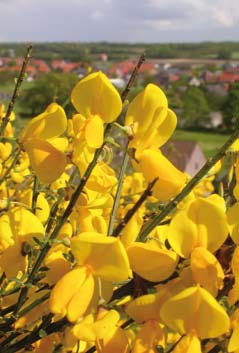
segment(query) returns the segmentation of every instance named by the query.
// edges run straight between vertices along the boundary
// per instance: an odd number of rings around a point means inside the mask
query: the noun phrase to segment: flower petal
[[[42,183],[51,183],[60,177],[64,170],[66,166],[66,159],[65,155],[54,147],[48,142],[43,140],[36,139],[30,140],[24,145],[25,149],[29,156],[31,166],[35,172],[37,176]]]
[[[133,243],[128,246],[127,251],[130,263],[131,269],[136,273],[145,279],[155,282],[164,280],[168,278],[174,271],[176,267],[178,260],[177,254],[170,250],[161,249],[154,244],[137,243]]]
[[[22,132],[20,136],[20,142],[24,142],[29,139],[36,138],[42,139],[44,140],[56,137],[62,134],[66,130],[67,124],[67,119],[64,110],[61,106],[56,103],[51,103],[44,112],[39,115],[31,120],[27,125]]]
[[[73,255],[75,256],[76,260],[79,265],[86,265],[90,267],[95,275],[107,281],[118,281],[127,280],[129,273],[129,264],[127,255],[124,247],[121,242],[118,238],[111,237],[107,237],[95,232],[86,232],[80,234],[72,239],[72,243],[71,247]]]
[[[209,292],[197,286],[195,287],[191,287],[184,290],[171,298],[163,304],[160,313],[162,320],[172,329],[182,334],[189,334],[194,333],[201,339],[217,337],[227,332],[230,326],[230,321],[226,312],[223,308]]]
[[[115,120],[119,115],[122,109],[122,102],[119,93],[106,76],[106,75],[101,72],[97,72],[90,74],[84,78],[73,88],[71,96],[72,103],[78,112],[88,118],[92,115],[99,115],[104,122],[109,123]]]
[[[149,182],[158,177],[158,180],[155,185],[153,189],[153,195],[161,201],[165,201],[177,195],[181,190],[185,184],[187,179],[186,174],[180,171],[159,151],[147,149],[142,154],[140,160],[140,168],[147,182]]]

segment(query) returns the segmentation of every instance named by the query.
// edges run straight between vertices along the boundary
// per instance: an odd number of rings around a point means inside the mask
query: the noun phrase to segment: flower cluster
[[[122,97],[102,72],[94,72],[81,79],[71,92],[71,101],[76,111],[72,117],[67,117],[63,108],[53,101],[44,112],[28,122],[17,138],[10,117],[0,141],[0,282],[0,338],[1,352],[49,352],[147,353],[168,352],[181,353],[220,352],[239,352],[239,310],[237,306],[239,299],[239,199],[238,195],[239,167],[236,145],[231,149],[230,188],[226,199],[214,191],[212,181],[221,166],[221,161],[206,170],[199,179],[192,179],[174,166],[160,150],[173,134],[177,121],[175,113],[169,109],[166,95],[157,85],[149,84],[123,109]],[[105,160],[104,155],[113,150],[114,163]],[[6,114],[1,104],[0,117],[3,121]],[[126,168],[121,167],[129,158],[131,164]]]

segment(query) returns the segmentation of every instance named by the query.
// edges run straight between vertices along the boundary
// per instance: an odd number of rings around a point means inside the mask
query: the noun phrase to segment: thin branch
[[[112,236],[118,236],[122,230],[130,220],[143,203],[147,198],[147,197],[151,195],[151,192],[153,187],[158,179],[159,178],[155,178],[153,181],[148,184],[148,186],[139,199],[135,204],[127,213],[124,218],[117,226],[114,230],[112,234]]]
[[[121,94],[122,103],[123,102],[124,102],[136,78],[141,67],[145,60],[145,53],[142,53],[140,57],[137,64],[134,69],[128,82],[125,88]]]
[[[116,194],[114,198],[114,201],[110,217],[109,225],[108,230],[108,236],[112,235],[113,231],[114,222],[116,214],[119,204],[121,193],[123,185],[124,176],[127,166],[129,159],[128,150],[128,146],[129,142],[128,140],[124,154],[122,163],[120,171],[119,179],[117,189]]]
[[[17,97],[18,97],[20,87],[24,79],[25,74],[29,61],[31,57],[32,49],[32,45],[29,45],[28,49],[27,47],[27,51],[24,60],[22,64],[21,70],[18,77],[12,96],[10,101],[8,107],[6,114],[2,121],[2,124],[0,128],[0,135],[3,135],[5,129],[10,119],[10,116],[13,110],[14,105]]]

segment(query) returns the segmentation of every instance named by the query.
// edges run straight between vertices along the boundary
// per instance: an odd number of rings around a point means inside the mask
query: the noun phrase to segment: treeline
[[[109,61],[118,61],[130,58],[137,58],[141,52],[145,51],[148,58],[203,58],[230,59],[239,58],[239,42],[212,42],[190,43],[176,43],[156,44],[134,43],[136,44],[124,43],[110,43],[106,42],[86,43],[58,43],[52,43],[34,43],[34,57],[38,59],[43,59],[47,61],[64,58],[65,60],[74,61],[86,61],[91,62],[99,59],[101,53],[107,53]],[[8,56],[13,49],[15,56],[24,56],[27,44],[28,43],[0,43],[0,56]]]

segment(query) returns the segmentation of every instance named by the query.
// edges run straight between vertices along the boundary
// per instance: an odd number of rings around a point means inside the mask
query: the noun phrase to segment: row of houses
[[[159,84],[168,84],[179,81],[183,77],[187,77],[189,85],[200,86],[201,84],[212,85],[225,85],[225,90],[230,83],[239,81],[239,62],[233,65],[229,63],[220,66],[213,72],[207,69],[205,64],[196,66],[188,62],[184,67],[176,63],[172,64],[148,59],[140,68],[140,75],[144,77],[147,76],[153,77]],[[29,77],[33,79],[42,73],[48,73],[51,71],[57,71],[67,73],[76,73],[80,78],[84,75],[88,66],[88,64],[81,61],[77,62],[70,62],[63,60],[52,60],[49,64],[45,60],[32,58],[27,68],[27,73]],[[135,66],[136,61],[130,59],[115,63],[111,63],[104,60],[100,60],[94,64],[94,69],[103,71],[111,78],[121,80],[119,84],[122,84],[122,80],[126,82]],[[0,57],[0,71],[20,72],[23,59],[21,58]],[[195,76],[195,67],[198,73]],[[118,81],[115,81],[117,86]]]

